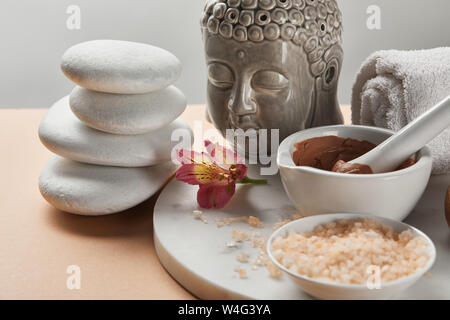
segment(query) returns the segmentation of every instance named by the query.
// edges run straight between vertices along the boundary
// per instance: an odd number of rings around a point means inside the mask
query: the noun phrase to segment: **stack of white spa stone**
[[[172,132],[177,129],[186,129],[192,137],[192,132],[187,123],[178,118],[186,107],[186,100],[182,92],[172,85],[180,77],[181,65],[177,58],[165,50],[144,44],[122,41],[98,40],[78,44],[66,51],[62,59],[62,70],[69,79],[78,85],[69,96],[63,98],[52,106],[40,125],[39,134],[42,143],[55,154],[41,174],[39,182],[40,190],[45,199],[56,208],[71,213],[85,215],[103,215],[119,212],[135,206],[152,196],[176,170],[176,166],[170,161],[172,149],[176,142],[171,141]]]

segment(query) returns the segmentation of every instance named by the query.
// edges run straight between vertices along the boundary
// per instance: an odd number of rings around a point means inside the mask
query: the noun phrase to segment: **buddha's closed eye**
[[[219,63],[212,63],[208,65],[208,77],[211,84],[219,88],[228,89],[232,87],[234,82],[234,77],[233,73],[230,68],[223,64]]]
[[[252,79],[252,86],[255,90],[270,91],[279,91],[287,88],[289,84],[289,80],[285,76],[278,72],[267,70],[263,70],[265,71],[260,71],[255,74]]]

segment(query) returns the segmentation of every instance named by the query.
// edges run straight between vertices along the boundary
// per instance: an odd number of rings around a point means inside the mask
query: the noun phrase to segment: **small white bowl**
[[[275,231],[269,239],[267,245],[267,251],[268,255],[274,264],[290,277],[297,285],[310,295],[320,299],[337,300],[374,300],[387,299],[408,288],[421,278],[434,264],[436,257],[436,249],[431,239],[422,232],[417,229],[406,224],[389,219],[360,214],[342,214],[337,213],[303,218],[292,222]],[[430,258],[426,266],[410,276],[404,277],[394,281],[381,283],[381,289],[371,289],[366,285],[358,285],[340,284],[313,279],[300,275],[289,270],[279,263],[272,255],[272,244],[274,240],[280,236],[285,237],[291,232],[302,233],[312,232],[316,227],[324,224],[343,219],[348,220],[360,219],[358,218],[370,218],[393,228],[395,232],[400,233],[408,229],[412,231],[414,235],[423,237],[428,243],[427,247],[430,253]]]
[[[432,167],[432,158],[429,149],[425,147],[416,155],[417,164],[399,171],[381,174],[365,175],[344,174],[325,171],[309,167],[296,166],[292,158],[296,143],[312,138],[326,136],[336,136],[368,141],[378,145],[393,135],[392,131],[373,127],[361,126],[330,126],[310,129],[296,133],[285,139],[279,147],[277,161],[280,170],[281,180],[289,198],[302,215],[307,216],[337,212],[362,213],[394,219],[400,221],[406,218],[413,209],[423,194],[430,178]]]

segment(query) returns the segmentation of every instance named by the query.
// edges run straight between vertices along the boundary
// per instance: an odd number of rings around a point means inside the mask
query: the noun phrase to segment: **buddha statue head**
[[[342,123],[342,116],[338,107],[337,96],[337,86],[343,58],[343,52],[341,47],[342,17],[335,0],[209,0],[206,4],[201,22],[208,74],[207,99],[209,118],[225,137],[226,129],[278,129],[280,141],[296,131],[312,127]]]

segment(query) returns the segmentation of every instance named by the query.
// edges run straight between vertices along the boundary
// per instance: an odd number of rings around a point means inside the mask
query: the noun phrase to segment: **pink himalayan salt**
[[[221,228],[221,227],[230,225],[236,223],[242,222],[243,223],[247,223],[250,227],[255,228],[263,228],[264,226],[262,222],[261,222],[259,218],[252,216],[242,216],[240,217],[232,218],[216,219],[216,223],[217,227]]]
[[[422,237],[414,237],[410,229],[399,234],[395,233],[391,227],[383,225],[373,219],[343,220],[317,227],[313,232],[304,234],[292,233],[284,238],[280,236],[273,241],[272,251],[276,260],[292,272],[314,279],[343,284],[365,284],[369,276],[368,272],[369,268],[375,266],[379,267],[382,282],[390,282],[411,275],[426,265],[430,257],[427,248],[427,241]]]
[[[247,273],[245,269],[240,267],[236,267],[235,270],[235,272],[239,275],[240,279],[247,279],[248,277]]]
[[[246,252],[242,252],[241,254],[236,257],[236,260],[241,263],[248,263],[249,259],[249,254]]]

